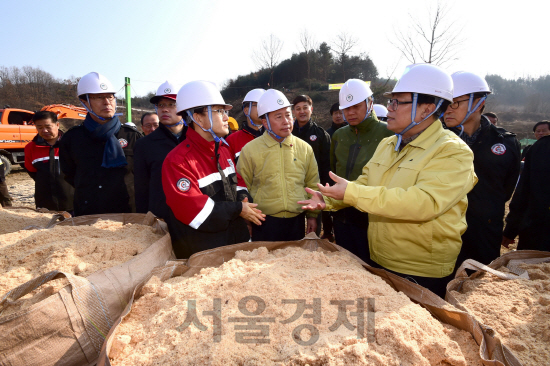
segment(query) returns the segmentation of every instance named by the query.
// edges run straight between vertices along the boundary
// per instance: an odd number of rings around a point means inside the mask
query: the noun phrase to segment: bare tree
[[[306,56],[307,70],[308,86],[308,90],[311,91],[311,78],[310,74],[311,64],[311,57],[313,53],[317,47],[317,43],[314,38],[312,34],[308,33],[308,32],[305,28],[300,34],[299,39],[301,48]]]
[[[344,82],[346,79],[346,64],[349,57],[350,52],[356,45],[358,41],[357,38],[353,37],[347,33],[342,32],[336,36],[335,40],[332,41],[333,46],[331,49],[337,56],[337,62],[341,65]]]
[[[270,86],[273,87],[273,74],[275,67],[279,64],[281,55],[281,51],[283,46],[283,42],[273,34],[271,34],[267,39],[263,40],[261,45],[253,54],[253,59],[257,66],[261,69],[266,69],[270,71]]]
[[[443,3],[439,0],[435,9],[430,8],[427,17],[421,19],[410,14],[411,23],[405,31],[396,29],[394,31],[396,41],[390,41],[402,54],[409,62],[414,63],[421,62],[442,65],[458,59],[459,46],[463,43],[463,39],[459,38],[461,31],[455,20],[450,19],[450,12],[451,8],[448,2]]]

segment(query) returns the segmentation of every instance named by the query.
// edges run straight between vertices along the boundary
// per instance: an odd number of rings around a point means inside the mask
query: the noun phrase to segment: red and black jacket
[[[230,147],[231,152],[234,156],[235,162],[236,165],[239,156],[243,147],[249,142],[262,135],[264,131],[263,127],[258,130],[253,129],[246,124],[245,123],[242,129],[228,136],[226,139]]]
[[[196,252],[236,243],[248,241],[250,237],[245,221],[240,216],[242,205],[241,201],[246,197],[252,201],[241,178],[237,175],[232,154],[226,145],[207,141],[190,128],[186,135],[186,139],[167,155],[162,168],[162,183],[167,203],[170,209],[166,220],[172,239],[173,248],[177,258],[187,258]]]
[[[59,211],[73,211],[73,204],[74,190],[72,186],[66,182],[60,168],[59,157],[59,143],[63,134],[60,130],[59,133],[59,138],[53,146],[48,144],[44,139],[37,134],[32,141],[25,146],[25,167],[31,177],[35,182],[35,201],[36,207]]]

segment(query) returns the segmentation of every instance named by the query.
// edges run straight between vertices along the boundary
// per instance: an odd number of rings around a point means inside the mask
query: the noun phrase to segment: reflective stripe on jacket
[[[249,197],[247,189],[237,190],[237,181],[241,179],[236,173],[232,156],[228,147],[220,141],[217,149],[215,141],[208,141],[192,129],[188,129],[185,140],[176,147],[167,155],[162,168],[162,184],[169,210],[167,220],[172,240],[173,248],[177,258],[187,258],[196,252],[250,240],[245,220],[239,216],[242,210],[242,200]]]
[[[38,133],[25,147],[25,167],[31,177],[35,182],[35,193],[34,195],[36,207],[49,209],[55,211],[73,211],[73,204],[74,188],[66,182],[60,168],[59,157],[59,144],[64,132],[60,131],[58,139],[54,145],[49,145]]]

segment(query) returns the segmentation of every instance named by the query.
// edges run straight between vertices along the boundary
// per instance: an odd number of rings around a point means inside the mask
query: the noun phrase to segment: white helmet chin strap
[[[365,101],[367,106],[367,111],[365,116],[362,121],[366,120],[369,116],[374,108],[374,100],[372,97],[372,103],[370,109],[369,108],[369,100],[368,97]],[[344,114],[342,111],[342,117],[345,122],[349,123],[346,119]]]
[[[207,106],[208,112],[208,116],[210,123],[210,127],[209,129],[205,129],[199,124],[195,121],[192,114],[190,110],[186,111],[187,115],[191,118],[191,120],[205,132],[209,132],[212,136],[215,142],[217,142],[221,141],[227,145],[228,146],[229,146],[225,139],[216,135],[212,128],[213,124],[212,117],[212,110],[211,106]]]
[[[107,119],[100,116],[93,112],[92,109],[87,106],[83,103],[81,99],[79,99],[79,100],[82,105],[87,111],[89,113],[102,121],[106,121]],[[89,106],[90,104],[90,103],[88,94],[86,94],[86,99],[88,103]],[[122,113],[115,113],[113,117],[116,116],[121,116],[124,114]],[[116,102],[115,103],[115,112],[116,110]],[[116,96],[115,95],[115,99],[116,101]]]
[[[164,125],[165,127],[172,128],[182,124],[186,126],[187,126],[186,121],[185,123],[183,116],[180,121],[174,124],[170,125]],[[157,115],[158,115],[158,109],[156,105],[155,104],[154,108]]]
[[[267,132],[277,139],[283,139],[284,141],[284,138],[274,133],[274,131],[272,130],[268,115],[268,113],[265,114],[267,115],[265,115],[268,127],[268,131]]]
[[[441,106],[443,102],[442,98],[439,100],[433,112],[432,112],[419,122],[415,122],[416,112],[417,109],[418,93],[413,93],[413,97],[411,115],[411,122],[402,132],[395,134],[398,138],[395,149],[395,151],[398,151],[402,140],[403,135],[407,132],[412,128],[418,125],[424,121],[436,112]]]
[[[257,128],[261,128],[262,126],[262,124],[255,124],[250,116],[251,115],[244,112],[244,106],[243,108],[243,112],[247,118],[250,123],[255,127]],[[252,108],[252,102],[248,102],[249,104],[249,114]]]
[[[466,115],[459,125],[455,126],[455,128],[460,128],[460,132],[459,137],[463,136],[464,131],[464,127],[463,125],[466,121],[479,107],[487,98],[487,95],[483,96],[478,102],[474,108],[472,108],[472,106],[474,98],[474,93],[470,93],[469,97],[468,106],[468,110]]]

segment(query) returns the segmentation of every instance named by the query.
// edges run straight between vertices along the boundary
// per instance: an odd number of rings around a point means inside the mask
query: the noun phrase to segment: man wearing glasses
[[[391,99],[388,105],[388,128],[396,134],[381,141],[373,156],[364,168],[361,176],[352,182],[331,173],[331,177],[337,183],[331,187],[320,186],[320,192],[305,189],[312,195],[312,199],[301,202],[304,209],[323,209],[334,210],[351,206],[369,214],[369,230],[370,264],[390,271],[411,280],[441,296],[445,295],[446,286],[451,277],[461,245],[461,235],[466,229],[465,215],[467,206],[466,194],[472,189],[477,180],[473,167],[473,153],[463,141],[450,131],[444,129],[438,117],[453,97],[453,84],[450,75],[435,65],[427,64],[410,65],[391,92]]]
[[[140,121],[142,128],[143,134],[146,136],[150,134],[156,130],[159,126],[159,118],[157,114],[152,112],[148,112],[143,114]]]
[[[333,116],[340,112],[349,125],[337,130],[332,137],[331,152],[331,171],[348,180],[355,180],[360,176],[363,168],[371,158],[381,140],[394,134],[387,127],[387,123],[379,121],[374,112],[372,91],[364,81],[357,79],[349,79],[340,90],[339,99],[339,109]],[[335,237],[337,244],[342,246],[366,261],[369,257],[368,234],[369,219],[368,213],[361,211],[354,207],[346,207],[333,213]]]
[[[474,168],[479,180],[477,184],[468,195],[468,208],[466,213],[467,229],[462,236],[462,247],[457,262],[457,266],[467,259],[473,259],[482,263],[488,264],[500,255],[505,208],[505,204],[512,196],[519,176],[521,156],[520,145],[514,134],[492,124],[483,114],[486,98],[491,92],[487,83],[483,77],[470,72],[457,72],[452,75],[454,87],[453,102],[445,111],[445,125],[465,141],[474,153]]]
[[[77,88],[77,94],[82,104],[88,112],[83,123],[70,129],[63,137],[60,144],[59,156],[61,169],[65,175],[65,179],[75,188],[74,199],[74,210],[75,216],[107,213],[124,213],[135,212],[133,162],[133,150],[135,142],[142,136],[135,128],[121,124],[116,113],[116,105],[115,90],[109,80],[99,73],[91,72],[80,79]]]
[[[206,81],[193,81],[184,85],[177,94],[177,113],[185,118],[189,128],[186,133],[186,139],[168,154],[162,167],[162,187],[166,196],[166,202],[169,207],[167,222],[175,255],[178,259],[188,258],[194,253],[222,246],[248,241],[250,237],[246,221],[260,225],[265,216],[256,208],[257,204],[251,203],[251,198],[246,188],[238,189],[246,186],[236,171],[233,157],[223,137],[228,134],[228,114],[232,106],[226,103],[214,83]]]
[[[150,211],[157,216],[166,220],[168,215],[168,208],[165,195],[162,186],[162,165],[169,152],[185,139],[187,128],[182,117],[177,115],[176,101],[177,89],[171,82],[167,81],[158,87],[156,94],[149,100],[155,107],[160,123],[156,129],[144,138],[137,141],[134,149],[135,179],[136,211],[140,213],[146,213]]]

